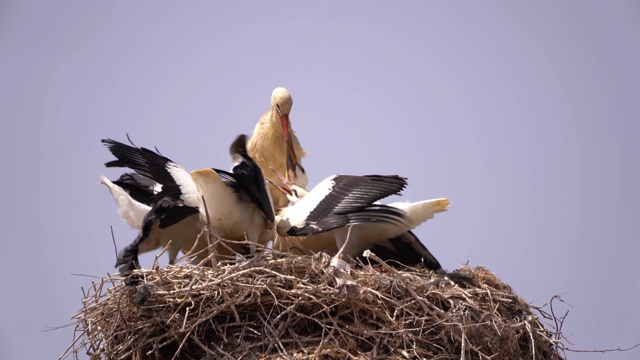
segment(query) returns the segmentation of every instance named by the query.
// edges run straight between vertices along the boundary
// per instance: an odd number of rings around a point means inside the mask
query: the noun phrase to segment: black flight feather
[[[138,202],[151,206],[155,199],[154,185],[157,184],[152,180],[136,173],[124,173],[116,180],[111,182],[120,187],[128,193],[132,198]]]
[[[126,167],[131,169],[143,176],[151,179],[162,185],[162,195],[172,195],[181,194],[179,187],[175,180],[167,168],[167,164],[175,164],[173,161],[149,149],[130,146],[111,139],[103,139],[102,142],[117,159],[116,160],[105,163],[105,167]]]
[[[343,214],[359,211],[379,200],[394,194],[399,194],[407,185],[407,179],[396,175],[385,176],[381,175],[353,176],[349,175],[337,175],[332,179],[333,185],[331,191],[325,198],[321,200],[307,218],[308,222],[315,223],[319,222],[330,214]]]
[[[368,223],[385,223],[396,224],[400,226],[406,226],[405,214],[403,210],[390,206],[378,204],[374,204],[353,212],[345,214],[330,214],[316,223],[306,222],[305,227],[293,227],[287,231],[287,235],[292,236],[305,236],[312,235],[328,231],[345,226]]]
[[[398,236],[387,240],[385,244],[372,243],[368,248],[371,252],[391,266],[398,268],[407,267],[412,267],[422,263],[426,269],[433,271],[437,271],[442,269],[440,263],[422,243],[413,232],[408,231]],[[360,260],[367,264],[367,261],[364,256],[359,255]],[[358,252],[362,254],[363,250]]]

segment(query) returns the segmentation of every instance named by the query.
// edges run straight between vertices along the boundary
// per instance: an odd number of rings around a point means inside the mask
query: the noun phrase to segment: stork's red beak
[[[283,114],[279,113],[279,117],[282,129],[282,133],[284,138],[285,145],[286,161],[286,176],[288,180],[289,174],[295,174],[296,168],[300,166],[299,162],[295,153],[293,145],[292,135],[290,131],[290,122],[288,114]]]
[[[290,187],[287,186],[288,182],[286,179],[283,179],[279,173],[273,169],[272,170],[280,177],[285,181],[282,182],[288,187],[284,187],[277,184],[273,181],[271,179],[265,178],[267,182],[273,186],[283,194],[286,195],[292,195],[292,190],[291,192]]]
[[[292,184],[286,177],[275,169],[276,168],[271,167],[272,172],[281,180],[286,187],[291,188]]]

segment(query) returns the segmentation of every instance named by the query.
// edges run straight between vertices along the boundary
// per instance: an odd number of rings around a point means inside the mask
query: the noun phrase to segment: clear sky
[[[67,324],[81,306],[81,287],[88,288],[92,279],[71,274],[105,275],[115,271],[110,225],[121,248],[137,235],[120,220],[108,191],[98,183],[101,173],[116,178],[120,172],[102,167],[111,158],[99,139],[109,137],[124,141],[127,132],[139,146],[153,146],[189,170],[207,167],[229,168],[228,146],[238,133],[250,133],[261,113],[268,109],[271,90],[279,85],[289,89],[293,97],[292,124],[309,155],[303,160],[312,185],[333,174],[400,174],[410,179],[404,198],[411,201],[447,196],[453,203],[449,211],[418,228],[416,233],[449,271],[465,263],[487,266],[526,300],[540,306],[559,293],[571,306],[564,330],[577,349],[628,347],[640,341],[640,281],[637,275],[640,231],[640,3],[632,1],[441,2],[329,1],[314,4],[276,1],[233,2],[95,1],[0,1],[0,102],[3,205],[1,220],[4,248],[0,302],[0,359],[53,359],[62,353],[73,337],[72,328],[43,333],[47,328]],[[626,353],[572,354],[571,359],[639,359],[640,350]],[[151,266],[152,256],[141,257],[143,266]]]

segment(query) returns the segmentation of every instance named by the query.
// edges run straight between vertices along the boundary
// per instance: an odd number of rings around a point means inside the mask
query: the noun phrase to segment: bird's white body
[[[339,174],[324,180],[308,193],[304,190],[291,185],[293,191],[287,196],[293,205],[282,209],[276,220],[277,237],[274,241],[275,250],[300,252],[306,254],[324,251],[334,255],[339,252],[344,255],[355,257],[361,255],[363,251],[377,245],[392,248],[390,240],[399,237],[431,218],[436,214],[447,210],[449,200],[444,198],[414,202],[402,202],[386,205],[365,201],[371,185],[364,183],[358,184],[353,181],[343,180]],[[294,236],[301,233],[304,236]]]
[[[233,143],[230,150],[233,158],[238,160],[231,172],[206,168],[189,173],[173,161],[147,149],[134,147],[111,140],[103,140],[118,159],[112,166],[123,166],[132,168],[142,176],[162,183],[163,190],[155,195],[152,204],[147,205],[137,202],[123,189],[103,177],[103,183],[108,186],[123,219],[133,227],[141,229],[140,235],[124,253],[122,263],[128,266],[137,253],[136,249],[141,252],[154,250],[172,241],[169,251],[169,260],[172,264],[180,250],[186,253],[192,250],[197,254],[194,262],[199,262],[208,256],[206,236],[199,236],[209,223],[213,233],[224,240],[249,241],[249,252],[255,253],[255,244],[266,245],[273,237],[273,210],[264,179],[258,166],[246,155],[246,136],[240,135]],[[224,246],[217,246],[214,257],[219,258],[235,253],[246,254],[246,246],[231,246],[233,251]]]
[[[197,186],[189,172],[179,165],[173,162],[169,162],[166,166],[167,170],[170,174],[179,188],[181,193],[180,197],[183,203],[187,206],[195,207],[199,209],[204,219],[204,209],[201,194],[198,190]]]
[[[306,236],[287,236],[286,231],[294,224],[300,225],[301,214],[290,214],[294,218],[286,216],[287,211],[279,216],[276,222],[278,234],[274,243],[274,248],[281,251],[287,251],[296,250],[305,254],[311,254],[323,251],[334,256],[344,245],[349,234],[350,241],[342,252],[347,255],[353,257],[361,255],[363,251],[371,247],[372,243],[389,247],[388,240],[399,236],[408,231],[433,218],[435,214],[446,211],[449,205],[449,199],[442,198],[412,203],[408,202],[393,203],[388,205],[401,211],[402,216],[394,216],[390,218],[391,222],[364,222],[359,224],[349,225],[328,231]],[[351,226],[351,234],[348,233]]]
[[[314,187],[311,191],[307,192],[304,188],[296,185],[291,186],[295,191],[295,195],[287,196],[288,200],[291,205],[282,209],[279,219],[276,223],[278,235],[285,236],[291,226],[304,226],[307,218],[312,211],[317,207],[319,203],[331,193],[334,179],[336,174],[325,179]]]
[[[200,235],[204,226],[201,215],[196,214],[190,216],[171,226],[163,229],[159,229],[159,223],[155,221],[152,225],[152,230],[149,237],[140,243],[139,248],[139,253],[143,253],[166,247],[171,240],[168,250],[169,262],[172,265],[180,252],[189,256],[192,264],[196,265],[201,263],[209,254],[207,250],[207,241],[205,237]]]
[[[268,221],[259,209],[252,203],[239,197],[232,189],[224,183],[220,177],[213,169],[207,168],[190,173],[204,199],[208,212],[212,230],[216,236],[226,240],[241,241],[246,241],[264,246],[273,239],[273,223]],[[225,247],[218,247],[218,254],[231,255]],[[237,245],[227,245],[237,252],[243,253]]]
[[[135,200],[123,189],[119,186],[112,183],[109,179],[104,176],[101,176],[101,183],[107,187],[111,194],[117,206],[119,215],[132,229],[141,229],[144,218],[151,208],[149,205],[143,204]]]
[[[173,239],[168,251],[171,264],[180,250],[186,254],[193,249],[195,256],[192,263],[200,263],[208,254],[206,250],[207,243],[204,238],[194,247],[197,238],[210,219],[212,232],[221,239],[240,241],[245,240],[265,246],[273,237],[273,224],[269,225],[260,211],[249,202],[240,200],[237,194],[221,180],[220,176],[212,169],[208,168],[194,171],[190,173],[174,164],[170,172],[177,180],[186,202],[200,210],[199,214],[191,216],[174,225],[160,230],[158,224],[152,224],[153,229],[148,239],[140,243],[140,253],[151,251],[164,247]],[[107,186],[115,201],[121,218],[130,226],[135,229],[142,229],[143,219],[152,207],[136,201],[125,191],[103,176],[100,180]],[[232,255],[225,246],[215,248],[218,252],[215,257]],[[227,245],[237,252],[243,252],[238,245]],[[209,214],[205,213],[205,207]]]
[[[185,254],[193,255],[192,264],[198,264],[208,256],[206,239],[197,239],[206,223],[204,211],[199,213],[192,215],[171,226],[161,229],[157,220],[153,222],[147,238],[139,244],[139,253],[143,253],[166,247],[170,240],[171,244],[167,250],[170,265],[174,263],[180,250]],[[101,176],[101,183],[107,186],[116,204],[121,218],[132,228],[141,230],[144,224],[144,220],[151,209],[150,205],[143,204],[133,199],[126,191],[103,176]],[[185,176],[190,173],[178,166],[173,172],[185,189],[194,189],[195,183]],[[199,204],[196,193],[187,194],[185,197]]]

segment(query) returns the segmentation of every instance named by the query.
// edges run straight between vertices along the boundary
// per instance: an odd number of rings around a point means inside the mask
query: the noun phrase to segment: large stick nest
[[[533,311],[540,310],[529,305],[487,269],[463,267],[446,275],[416,269],[396,270],[387,266],[376,268],[362,266],[350,271],[332,266],[328,255],[302,256],[271,253],[236,263],[216,265],[212,268],[182,264],[159,269],[137,271],[142,280],[139,286],[127,286],[118,278],[107,277],[93,283],[84,296],[82,309],[76,316],[76,338],[65,354],[76,358],[84,352],[92,359],[212,359],[265,358],[269,359],[332,358],[383,359],[395,358],[460,359],[559,359],[560,334],[546,329]]]

